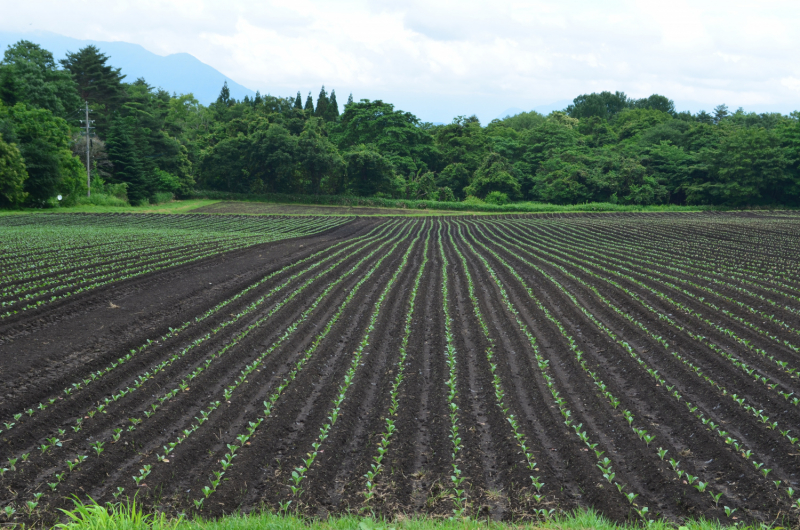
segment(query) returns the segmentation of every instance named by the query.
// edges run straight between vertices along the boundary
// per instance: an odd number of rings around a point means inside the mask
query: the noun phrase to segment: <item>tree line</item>
[[[618,91],[579,95],[566,109],[546,115],[526,112],[482,125],[476,117],[458,116],[449,124],[428,124],[382,100],[349,100],[340,108],[335,92],[322,87],[316,99],[262,95],[235,100],[225,84],[216,101],[205,107],[190,94],[171,94],[140,79],[130,82],[97,47],[87,46],[56,62],[50,52],[25,40],[8,47],[0,64],[0,207],[53,205],[56,194],[73,204],[86,196],[85,142],[90,144],[92,194],[121,196],[133,204],[149,203],[164,193],[182,197],[197,189],[242,193],[343,194],[424,200],[505,202],[525,200],[564,204],[592,202],[631,204],[800,205],[800,114],[731,112],[724,104],[710,112],[677,112],[672,101],[661,94],[635,100]],[[84,100],[90,105],[93,134],[87,140],[81,129]]]

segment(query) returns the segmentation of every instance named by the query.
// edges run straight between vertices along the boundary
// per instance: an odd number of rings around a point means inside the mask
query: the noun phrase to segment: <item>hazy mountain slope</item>
[[[22,39],[29,40],[52,52],[57,60],[63,58],[67,51],[75,51],[89,44],[93,44],[110,57],[109,64],[121,68],[126,77],[125,81],[131,82],[142,76],[150,85],[161,87],[170,92],[185,93],[191,92],[202,104],[208,104],[216,99],[224,82],[227,81],[232,96],[239,100],[246,95],[254,96],[255,92],[237,83],[220,72],[187,53],[179,53],[163,56],[152,53],[139,45],[123,42],[109,42],[90,40],[80,40],[48,32],[39,32],[25,33],[0,31],[0,49],[4,51],[8,46]]]

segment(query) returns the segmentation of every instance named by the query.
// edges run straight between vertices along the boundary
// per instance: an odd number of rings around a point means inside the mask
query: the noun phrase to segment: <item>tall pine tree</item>
[[[298,91],[297,94],[296,98],[294,102],[294,108],[297,109],[303,109],[302,102],[300,91]]]
[[[345,105],[345,109],[347,109],[348,106],[353,104],[354,102],[352,93],[350,93],[347,101]]]
[[[314,110],[314,115],[319,118],[324,118],[328,108],[329,102],[328,97],[324,85],[323,85],[319,94],[315,111]]]
[[[133,117],[124,118],[117,115],[112,122],[106,144],[108,156],[114,168],[113,174],[116,181],[127,183],[128,187],[128,197],[132,204],[140,204],[147,201],[149,194],[144,170],[141,163],[142,157],[141,149],[137,146],[136,140],[135,121]]]
[[[231,98],[229,89],[227,85],[227,81],[225,81],[216,102],[219,106],[229,107],[235,104],[236,100]]]
[[[335,90],[332,90],[330,96],[328,103],[327,108],[323,116],[323,119],[328,122],[336,121],[339,115],[339,111],[338,104],[336,100]]]
[[[311,92],[309,92],[308,96],[305,103],[304,110],[312,114],[314,113],[314,106],[311,94]]]
[[[93,45],[88,45],[75,53],[67,52],[66,57],[60,61],[63,67],[70,72],[77,83],[80,99],[88,101],[95,112],[93,116],[97,133],[103,138],[108,131],[112,120],[113,113],[125,102],[125,92],[122,81],[126,76],[121,74],[121,69],[106,64],[109,57],[101,52]]]

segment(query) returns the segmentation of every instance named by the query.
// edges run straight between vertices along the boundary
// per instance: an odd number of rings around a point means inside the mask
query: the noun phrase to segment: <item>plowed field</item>
[[[512,520],[545,518],[555,512],[590,506],[616,521],[706,517],[728,521],[798,524],[800,479],[800,273],[800,215],[767,212],[704,214],[574,214],[531,217],[354,220],[342,225],[306,224],[313,235],[253,244],[98,287],[61,302],[0,319],[0,440],[0,506],[17,522],[53,523],[74,494],[104,502],[133,496],[156,510],[213,516],[265,507],[318,515],[365,510],[383,514],[467,515]]]

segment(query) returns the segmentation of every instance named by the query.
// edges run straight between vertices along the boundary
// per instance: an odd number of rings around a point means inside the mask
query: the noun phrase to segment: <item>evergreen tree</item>
[[[324,85],[323,85],[319,94],[316,107],[314,114],[316,117],[324,119],[329,105],[329,101]]]
[[[336,100],[335,90],[332,90],[324,116],[323,114],[323,119],[328,122],[335,122],[339,115],[339,111],[338,104]]]
[[[101,52],[93,45],[88,45],[75,53],[67,52],[66,57],[60,61],[63,67],[70,72],[78,86],[80,99],[88,101],[95,112],[92,118],[95,122],[96,131],[102,138],[106,135],[112,119],[113,113],[124,103],[125,93],[122,81],[127,76],[120,74],[121,70],[106,64],[109,57]]]
[[[712,124],[714,121],[714,117],[708,113],[704,109],[695,116],[696,121],[700,123],[708,124]]]
[[[350,105],[354,103],[353,96],[351,92],[345,105],[345,108]]]
[[[717,124],[724,119],[729,116],[729,112],[728,108],[724,103],[715,107],[714,112],[713,118],[715,124]]]
[[[114,167],[114,180],[128,184],[128,198],[134,204],[140,204],[148,199],[149,195],[147,188],[145,175],[141,163],[142,157],[135,141],[135,120],[131,117],[124,118],[117,115],[112,123],[106,144],[109,159]]]
[[[304,110],[311,113],[312,115],[314,112],[314,106],[311,94],[311,92],[309,92],[308,96],[305,103]]]
[[[294,102],[294,108],[297,109],[303,109],[302,102],[300,91],[298,91]]]
[[[230,91],[227,85],[227,81],[225,81],[222,88],[220,93],[216,101],[217,104],[225,107],[229,107],[235,104],[235,100],[231,100]]]

